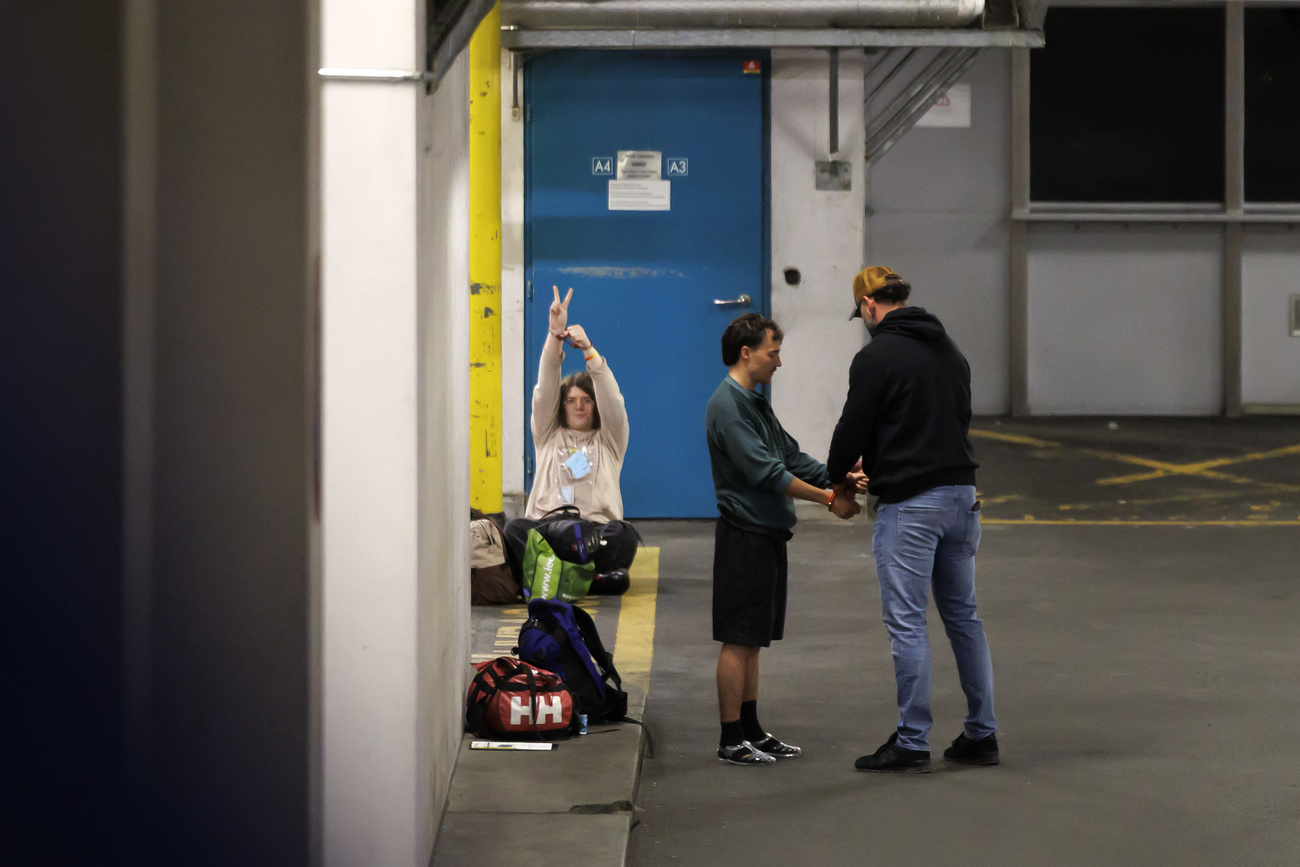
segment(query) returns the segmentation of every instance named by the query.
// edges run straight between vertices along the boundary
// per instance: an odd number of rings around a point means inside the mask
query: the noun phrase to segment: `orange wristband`
[[[837,493],[836,489],[832,488],[830,498],[827,505],[828,510],[832,510],[836,497]]]

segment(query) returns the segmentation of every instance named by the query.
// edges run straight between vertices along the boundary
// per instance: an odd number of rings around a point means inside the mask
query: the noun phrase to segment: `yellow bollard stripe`
[[[647,695],[652,664],[660,555],[659,547],[641,547],[630,571],[630,587],[621,600],[615,647],[617,666],[624,681],[637,684]]]
[[[495,512],[502,510],[502,457],[501,453],[502,401],[501,364],[501,182],[500,73],[500,14],[498,5],[481,23],[469,43],[469,193],[470,215],[469,259],[470,347],[470,481],[471,504],[484,511]]]

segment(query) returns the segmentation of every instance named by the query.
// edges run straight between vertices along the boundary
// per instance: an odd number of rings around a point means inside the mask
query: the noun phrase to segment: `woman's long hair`
[[[590,373],[584,370],[573,373],[563,379],[560,385],[559,394],[559,399],[556,410],[556,417],[557,425],[562,428],[568,428],[564,402],[570,389],[576,387],[593,400],[593,429],[600,430],[601,422],[599,408],[595,397],[593,381]]]

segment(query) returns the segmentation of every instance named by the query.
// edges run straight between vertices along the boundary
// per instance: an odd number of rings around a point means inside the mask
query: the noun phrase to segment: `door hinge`
[[[526,102],[524,108],[525,122],[531,122],[532,118],[532,109],[531,102]]]
[[[527,475],[532,475],[534,471],[534,459],[531,455],[525,458],[525,470]]]
[[[533,299],[533,289],[532,280],[526,281],[527,296],[527,300],[530,301]]]

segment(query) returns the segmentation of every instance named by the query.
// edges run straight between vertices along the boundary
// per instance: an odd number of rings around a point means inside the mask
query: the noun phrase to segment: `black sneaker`
[[[861,757],[855,761],[855,769],[862,771],[879,772],[911,773],[922,774],[931,772],[930,751],[912,750],[896,746],[897,732],[894,732],[889,738],[873,755]]]
[[[626,570],[616,570],[606,573],[596,574],[593,578],[588,592],[592,595],[622,595],[630,588],[630,576]]]
[[[752,744],[756,749],[775,758],[790,758],[800,756],[802,751],[800,747],[784,743],[769,733],[765,733],[763,739]]]
[[[943,756],[945,760],[980,765],[995,765],[1000,762],[999,749],[995,733],[978,740],[969,739],[963,731],[953,742],[951,746],[944,751]]]
[[[776,760],[770,755],[758,749],[748,741],[742,741],[740,745],[719,747],[717,754],[719,760],[726,763],[741,765],[765,765],[774,764]]]

